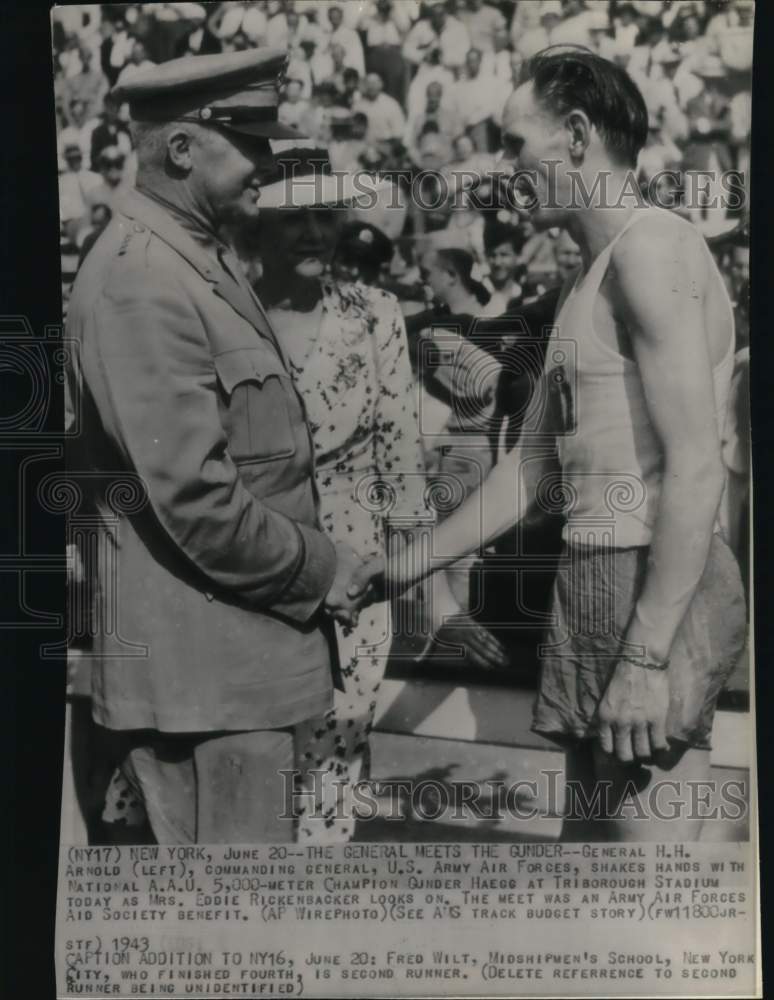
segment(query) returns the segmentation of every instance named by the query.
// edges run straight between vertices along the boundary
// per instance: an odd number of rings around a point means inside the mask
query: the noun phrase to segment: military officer
[[[284,813],[284,770],[293,769],[293,724],[325,712],[332,698],[330,616],[352,621],[357,611],[346,587],[359,561],[346,545],[334,546],[318,528],[310,440],[305,416],[267,318],[221,234],[259,214],[261,178],[274,167],[269,139],[298,135],[277,122],[278,80],[286,56],[278,50],[257,49],[233,54],[186,57],[151,67],[114,90],[114,98],[129,103],[138,160],[136,189],[129,193],[82,266],[69,302],[68,337],[78,345],[67,373],[73,445],[69,468],[91,485],[89,501],[99,511],[95,656],[92,678],[93,717],[119,747],[120,773],[144,806],[154,835],[161,843],[289,841],[293,823]]]

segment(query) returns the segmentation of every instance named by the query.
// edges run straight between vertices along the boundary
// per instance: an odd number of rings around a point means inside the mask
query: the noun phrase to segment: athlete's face
[[[535,99],[531,81],[517,88],[505,105],[502,128],[503,161],[519,176],[512,187],[512,199],[517,198],[519,211],[539,229],[565,225],[568,211],[570,184],[565,172],[573,166],[570,159],[569,132],[564,122],[543,109]]]

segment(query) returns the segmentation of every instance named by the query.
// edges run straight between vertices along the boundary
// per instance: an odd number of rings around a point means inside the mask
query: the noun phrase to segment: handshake
[[[373,603],[387,599],[385,576],[386,567],[384,558],[378,555],[364,561],[347,543],[340,542],[335,545],[337,557],[336,573],[332,584],[324,600],[324,607],[328,614],[344,626],[353,627],[357,625],[360,610]]]

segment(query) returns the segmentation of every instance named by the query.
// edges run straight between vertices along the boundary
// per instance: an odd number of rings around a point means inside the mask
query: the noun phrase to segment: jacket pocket
[[[293,406],[295,392],[291,379],[279,358],[267,349],[239,348],[220,353],[214,357],[215,368],[226,402],[226,427],[231,457],[237,465],[268,462],[293,456],[296,451],[296,424],[302,419],[299,406]],[[299,413],[295,423],[293,415],[297,409]]]

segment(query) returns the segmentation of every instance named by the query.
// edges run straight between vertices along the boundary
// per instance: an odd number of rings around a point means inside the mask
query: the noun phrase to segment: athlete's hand
[[[667,749],[666,724],[669,701],[668,671],[654,671],[622,660],[617,664],[598,710],[598,741],[604,753],[613,754],[622,762],[651,758],[656,751]]]

